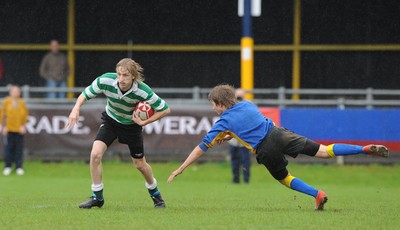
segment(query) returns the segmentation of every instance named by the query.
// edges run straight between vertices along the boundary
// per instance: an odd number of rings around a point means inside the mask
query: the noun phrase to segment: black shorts
[[[102,119],[103,121],[100,126],[97,134],[94,140],[99,140],[105,143],[108,147],[112,144],[114,140],[118,138],[118,141],[123,144],[127,144],[129,148],[131,156],[136,159],[141,159],[144,155],[143,138],[142,127],[136,124],[126,125],[121,124],[116,121],[107,115],[105,111],[102,114]]]
[[[261,144],[257,147],[256,154],[257,154],[256,158],[258,163],[264,165],[275,179],[280,180],[284,179],[288,174],[286,167],[288,165],[288,161],[285,157],[286,154],[294,158],[299,154],[303,154],[311,156],[315,156],[319,148],[320,144],[308,139],[293,132],[287,129],[282,127],[278,127],[274,126],[264,139]]]

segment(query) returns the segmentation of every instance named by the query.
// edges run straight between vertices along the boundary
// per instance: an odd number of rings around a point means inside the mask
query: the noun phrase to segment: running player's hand
[[[68,123],[66,124],[66,128],[73,128],[75,124],[77,124],[79,117],[79,109],[73,108],[69,116]]]
[[[135,111],[132,115],[132,119],[137,125],[141,126],[145,126],[147,123],[139,118],[136,114]]]

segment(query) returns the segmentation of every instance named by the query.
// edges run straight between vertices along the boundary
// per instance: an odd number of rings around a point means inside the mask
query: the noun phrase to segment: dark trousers
[[[5,167],[11,167],[13,162],[15,162],[16,168],[22,168],[23,160],[23,145],[24,143],[22,134],[9,132],[8,135],[3,137],[5,161]]]
[[[243,175],[243,179],[245,183],[248,183],[250,178],[250,168],[251,160],[250,158],[251,154],[247,148],[243,147],[235,147],[231,145],[230,144],[231,164],[233,176],[233,182],[235,183],[239,183],[240,181],[240,169],[242,168]]]

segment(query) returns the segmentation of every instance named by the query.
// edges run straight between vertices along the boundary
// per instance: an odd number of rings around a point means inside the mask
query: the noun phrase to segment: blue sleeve
[[[225,123],[223,119],[219,119],[214,125],[211,129],[204,137],[202,141],[199,145],[199,146],[205,153],[210,147],[211,149],[214,145],[215,141],[226,135],[225,133],[227,130],[224,125],[224,123]]]
[[[204,142],[201,142],[199,145],[199,146],[205,153],[208,149],[208,148],[205,144]]]

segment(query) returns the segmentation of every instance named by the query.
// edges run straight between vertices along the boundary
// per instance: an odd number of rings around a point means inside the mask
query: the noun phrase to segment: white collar
[[[117,79],[113,82],[113,86],[117,89],[118,93],[119,96],[121,97],[132,92],[137,90],[138,89],[138,85],[137,81],[133,81],[133,83],[130,89],[124,94],[122,94],[121,90],[118,85],[118,81]]]

